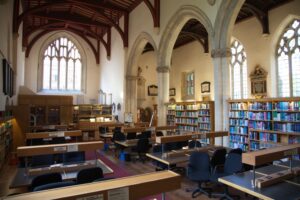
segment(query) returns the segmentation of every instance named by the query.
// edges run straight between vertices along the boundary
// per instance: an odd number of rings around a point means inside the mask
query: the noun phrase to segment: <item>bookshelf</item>
[[[300,98],[267,98],[265,99],[258,99],[230,100],[229,103],[229,146],[233,148],[239,147],[246,151],[272,147],[284,144],[289,144],[300,143]]]
[[[0,169],[2,168],[3,164],[4,164],[9,152],[11,151],[13,142],[13,132],[12,119],[13,119],[12,115],[12,111],[8,110],[6,111],[0,111],[1,115],[0,116]]]
[[[112,119],[112,107],[107,105],[93,104],[84,104],[80,105],[74,105],[73,108],[73,121],[74,123],[78,123],[80,121],[111,121]]]
[[[193,102],[178,102],[175,104],[169,104],[168,106],[167,121],[167,125],[176,125],[178,130],[186,132],[205,132],[214,131],[214,102],[212,101],[197,101]]]

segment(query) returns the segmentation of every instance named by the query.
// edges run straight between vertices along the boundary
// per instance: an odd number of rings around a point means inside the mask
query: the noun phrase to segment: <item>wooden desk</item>
[[[193,152],[199,151],[200,152],[208,152],[211,156],[216,149],[224,148],[225,147],[217,146],[209,145],[209,146],[197,148],[181,150],[179,150],[163,153],[147,153],[146,156],[152,159],[160,162],[165,164],[169,166],[174,164],[185,163],[183,162],[188,162],[190,154]]]
[[[281,146],[267,149],[250,152],[244,153],[242,155],[242,161],[245,165],[246,164],[253,166],[257,166],[265,164],[271,162],[275,160],[279,160],[279,159],[293,155],[295,155],[299,154],[300,150],[300,144],[288,144],[290,145]]]
[[[28,146],[18,147],[17,149],[17,153],[18,157],[23,157],[39,155],[55,154],[59,154],[68,152],[81,151],[94,151],[98,149],[102,149],[103,147],[103,143],[102,141],[99,141],[95,142],[84,142],[76,143],[58,144],[46,145]]]
[[[168,136],[156,137],[156,143],[163,144],[173,142],[185,141],[192,140],[203,139],[210,138],[208,139],[213,139],[216,137],[228,136],[228,132],[224,131],[220,131],[219,132],[197,133],[199,132],[194,133],[190,133],[179,135],[172,135]],[[214,142],[213,143],[214,145]]]
[[[40,132],[26,133],[25,137],[26,137],[27,141],[29,139],[43,139],[47,138],[64,137],[77,137],[82,136],[82,131],[80,130],[75,130],[71,131],[63,131],[45,132]]]
[[[126,191],[128,191],[128,199],[133,200],[137,200],[144,197],[169,191],[179,189],[181,186],[181,177],[177,174],[171,171],[163,171],[161,172],[156,172],[122,178],[107,180],[108,181],[96,182],[87,184],[83,184],[61,188],[54,189],[12,196],[4,198],[6,200],[22,200],[26,199],[35,200],[41,200],[56,199],[67,200],[81,198],[86,198],[86,199],[94,197],[98,195],[104,199],[104,200],[108,200],[108,195],[112,194],[116,189],[122,188]],[[164,200],[164,194],[163,197]]]
[[[116,141],[114,142],[126,148],[131,147],[137,146],[137,143],[139,139],[132,139],[130,140],[120,141]],[[156,141],[155,140],[154,138],[150,138],[149,141],[150,144],[152,144]]]
[[[131,132],[142,132],[146,131],[147,128],[145,127],[124,127],[123,126],[122,131],[124,134]]]
[[[109,174],[113,173],[113,170],[109,167],[102,161],[99,159],[96,160],[90,160],[83,162],[82,162],[75,164],[65,164],[63,165],[59,168],[42,167],[43,168],[19,168],[13,180],[10,185],[10,188],[13,188],[26,187],[30,186],[33,178],[39,174],[44,174],[52,172],[60,172],[64,181],[72,180],[76,180],[77,174],[80,169],[98,166],[103,170],[103,174]],[[29,175],[27,171],[31,169],[34,169],[38,171],[40,171],[35,175]],[[68,168],[72,168],[72,170],[68,170]]]
[[[219,182],[247,193],[261,199],[268,200],[294,200],[300,198],[300,178],[298,177],[263,188],[254,187],[253,180],[253,172],[257,178],[287,169],[289,167],[279,166],[274,166],[272,165],[260,168],[258,168],[254,173],[252,170],[246,172],[219,178]]]

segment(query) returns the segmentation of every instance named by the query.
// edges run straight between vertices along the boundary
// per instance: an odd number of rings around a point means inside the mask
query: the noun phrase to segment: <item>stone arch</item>
[[[180,7],[170,19],[167,25],[160,41],[158,57],[158,66],[165,66],[169,67],[171,62],[171,57],[174,45],[179,34],[181,30],[188,20],[192,19],[196,19],[197,20],[204,26],[208,33],[210,43],[212,40],[212,35],[214,35],[213,27],[209,19],[205,13],[202,10],[195,6],[187,5],[189,6],[184,6]]]
[[[43,66],[43,60],[42,62],[43,55],[46,49],[47,47],[48,49],[49,44],[55,40],[61,37],[66,37],[74,43],[78,50],[81,56],[82,64],[82,92],[85,92],[86,90],[86,81],[87,71],[87,55],[82,45],[75,36],[71,33],[64,31],[57,31],[59,32],[55,32],[47,37],[43,42],[40,48],[38,58],[38,66]],[[42,67],[39,67],[38,72],[38,92],[41,88],[42,82]]]
[[[271,48],[269,49],[273,49],[275,50],[271,53],[270,60],[270,74],[271,78],[269,79],[271,82],[271,89],[272,93],[271,96],[277,96],[277,73],[276,56],[275,54],[277,50],[277,46],[280,39],[280,38],[288,25],[294,20],[296,19],[300,20],[300,16],[291,14],[287,16],[279,23],[279,24],[275,30],[273,35],[271,39]]]
[[[138,66],[137,65],[139,57],[142,53],[144,48],[147,43],[150,43],[154,49],[155,54],[157,59],[157,47],[155,42],[150,34],[146,32],[142,32],[137,38],[134,43],[132,47],[128,58],[126,70],[126,91],[125,100],[126,104],[125,107],[125,111],[133,113],[134,119],[136,116],[137,108],[137,91],[136,93],[137,85],[137,74],[136,74]]]

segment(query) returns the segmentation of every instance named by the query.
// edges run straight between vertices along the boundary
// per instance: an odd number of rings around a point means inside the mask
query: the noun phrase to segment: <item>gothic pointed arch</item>
[[[199,21],[204,26],[208,33],[209,39],[209,41],[212,41],[211,37],[214,35],[214,32],[212,24],[207,15],[201,10],[197,7],[193,6],[181,6],[170,19],[167,26],[164,31],[161,39],[158,51],[158,66],[168,66],[169,68],[171,61],[171,57],[174,45],[179,34],[184,25],[191,19],[195,19]]]

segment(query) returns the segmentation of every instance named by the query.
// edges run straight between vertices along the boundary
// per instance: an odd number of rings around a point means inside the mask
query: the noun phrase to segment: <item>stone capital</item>
[[[168,66],[159,66],[161,67],[157,67],[156,70],[158,73],[169,73],[170,69]]]
[[[213,49],[211,52],[211,57],[214,58],[226,57],[230,57],[231,55],[231,49],[229,48],[224,48],[220,49]]]

